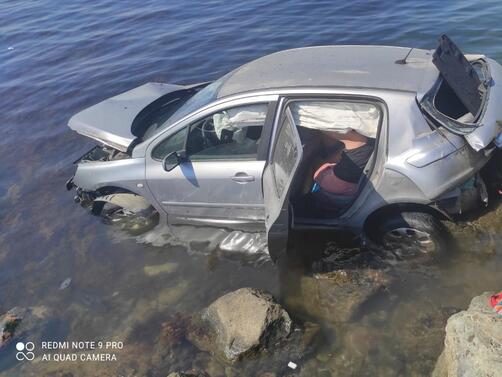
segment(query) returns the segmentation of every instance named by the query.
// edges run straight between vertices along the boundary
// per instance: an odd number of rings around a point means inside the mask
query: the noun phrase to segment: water
[[[72,162],[94,144],[70,132],[65,124],[70,116],[83,108],[148,81],[187,83],[213,79],[256,57],[286,48],[330,44],[380,44],[433,48],[440,33],[447,33],[467,52],[482,52],[502,63],[502,4],[498,1],[410,1],[292,2],[251,0],[244,2],[217,1],[165,2],[156,0],[105,2],[3,0],[0,5],[0,114],[2,137],[0,141],[0,314],[15,306],[30,309],[33,323],[30,331],[20,336],[42,340],[84,340],[123,341],[125,345],[116,362],[16,362],[12,345],[0,353],[0,376],[61,375],[67,371],[75,376],[136,375],[164,376],[173,369],[203,366],[213,371],[213,377],[224,373],[222,368],[184,342],[171,354],[158,336],[162,323],[176,313],[190,314],[224,293],[247,285],[268,290],[286,304],[294,317],[310,319],[301,290],[294,289],[307,272],[301,266],[281,273],[267,259],[259,235],[230,234],[220,231],[179,229],[179,239],[159,230],[136,239],[109,228],[76,207],[63,185],[72,172]],[[391,270],[398,282],[349,325],[337,327],[322,319],[324,340],[316,354],[302,364],[308,376],[325,368],[335,376],[371,375],[394,376],[429,374],[440,351],[445,321],[450,313],[466,307],[471,297],[484,291],[501,289],[500,212],[490,211],[477,223],[468,223],[459,233],[465,246],[440,265]],[[143,267],[162,264],[170,271],[149,276]]]

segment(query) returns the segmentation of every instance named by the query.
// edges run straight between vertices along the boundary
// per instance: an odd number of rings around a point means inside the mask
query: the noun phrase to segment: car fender
[[[155,201],[148,189],[145,179],[145,162],[144,158],[134,158],[114,161],[98,162],[85,162],[77,164],[77,168],[71,183],[86,192],[96,192],[98,196],[112,193],[117,191],[122,192],[131,192],[141,196],[154,205]],[[107,190],[112,187],[114,190]]]
[[[97,214],[101,213],[103,206],[107,203],[113,204],[126,209],[132,212],[137,213],[148,210],[151,206],[147,200],[141,196],[133,193],[114,193],[108,195],[100,196],[94,199],[93,207],[92,210],[93,214]]]

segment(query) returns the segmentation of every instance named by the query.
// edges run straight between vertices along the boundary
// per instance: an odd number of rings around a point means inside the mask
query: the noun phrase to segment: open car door
[[[266,215],[265,221],[269,253],[274,262],[287,250],[290,220],[289,211],[289,195],[292,182],[302,157],[303,151],[301,141],[292,116],[290,110],[286,109],[281,118],[278,127],[275,140],[273,140],[272,152],[263,175],[263,190]]]

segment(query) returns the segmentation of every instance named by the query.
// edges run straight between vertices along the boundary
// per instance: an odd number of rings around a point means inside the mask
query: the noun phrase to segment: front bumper
[[[74,175],[68,181],[67,179],[65,186],[68,192],[75,189],[75,194],[73,198],[74,202],[80,204],[84,208],[94,213],[93,209],[94,205],[94,199],[98,196],[93,192],[85,191],[74,183]]]

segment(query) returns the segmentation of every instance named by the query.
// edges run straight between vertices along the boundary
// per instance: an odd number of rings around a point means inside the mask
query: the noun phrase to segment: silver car
[[[439,251],[447,233],[441,222],[487,201],[486,187],[480,172],[496,153],[497,136],[501,133],[502,105],[502,66],[483,55],[463,55],[447,36],[442,36],[436,51],[384,46],[321,46],[281,51],[258,59],[242,66],[213,82],[190,85],[148,83],[85,109],[70,119],[69,128],[101,143],[79,159],[75,174],[68,182],[67,189],[76,188],[76,201],[111,222],[132,221],[139,228],[159,222],[211,225],[234,228],[266,227],[270,255],[275,259],[285,252],[289,233],[293,229],[322,229],[347,231],[388,247],[404,246],[402,253],[431,253]],[[326,130],[358,129],[375,137],[375,148],[364,170],[355,195],[332,198],[341,205],[337,213],[328,211],[322,216],[296,211],[297,206],[312,187],[312,174]]]

